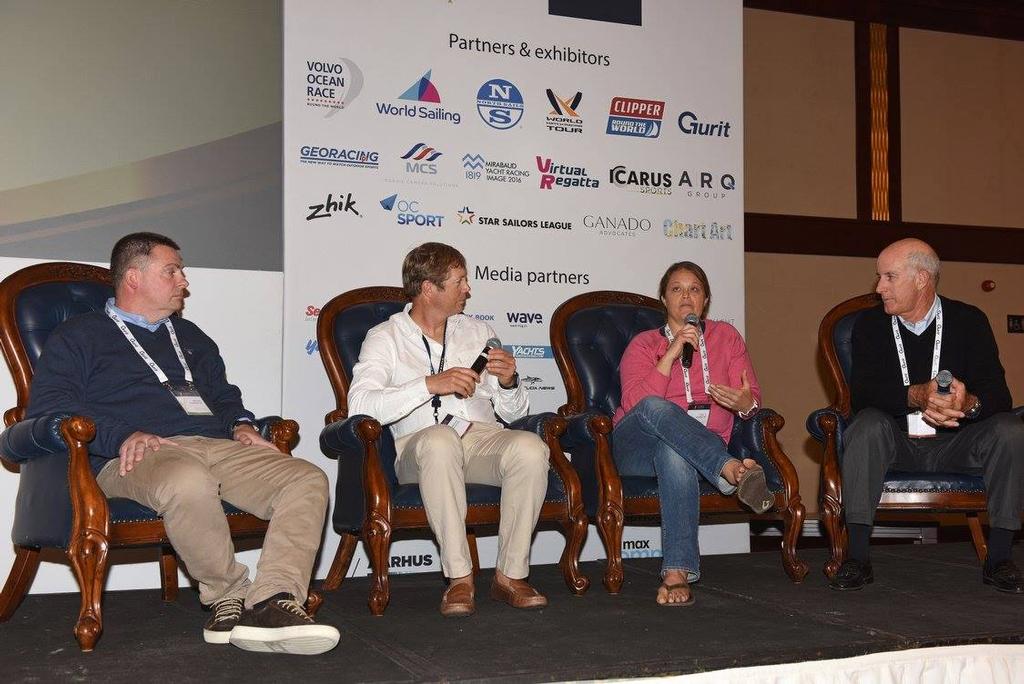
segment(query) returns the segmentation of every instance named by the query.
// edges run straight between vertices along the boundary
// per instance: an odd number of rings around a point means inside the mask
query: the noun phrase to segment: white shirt
[[[910,332],[917,336],[923,334],[935,318],[937,313],[939,298],[936,294],[931,307],[923,319],[915,323],[911,323],[899,316],[899,319],[903,326]]]
[[[410,304],[405,309],[369,331],[362,345],[348,396],[349,415],[366,414],[391,428],[395,440],[435,424],[434,412],[426,382],[431,366],[423,340],[429,343],[434,370],[438,369],[442,345],[427,337],[409,315]],[[438,418],[443,419],[448,413],[470,421],[497,424],[495,413],[508,423],[527,415],[529,408],[528,396],[523,385],[507,390],[500,387],[496,377],[484,370],[473,397],[461,399],[454,395],[442,395]],[[488,340],[496,334],[488,324],[458,313],[448,319],[445,368],[471,367]]]

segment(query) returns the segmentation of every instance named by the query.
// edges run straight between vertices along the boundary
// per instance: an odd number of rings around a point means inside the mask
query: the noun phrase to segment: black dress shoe
[[[1009,593],[1024,593],[1024,577],[1021,572],[1011,560],[1005,560],[996,564],[991,570],[987,563],[983,569],[983,583],[994,586],[998,591]]]
[[[855,559],[848,559],[842,565],[836,574],[830,581],[830,588],[840,591],[861,590],[864,585],[874,582],[872,565]]]

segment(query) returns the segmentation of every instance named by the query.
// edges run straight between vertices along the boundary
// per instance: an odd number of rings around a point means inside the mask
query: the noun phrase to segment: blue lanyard
[[[435,372],[429,345],[425,335],[420,334],[425,348],[430,366],[431,375],[443,373],[444,369],[446,353],[447,337],[447,319],[443,335],[442,349],[437,370]],[[439,409],[441,405],[441,401],[440,396],[435,394],[432,398],[431,403],[433,409],[435,424],[439,424]]]

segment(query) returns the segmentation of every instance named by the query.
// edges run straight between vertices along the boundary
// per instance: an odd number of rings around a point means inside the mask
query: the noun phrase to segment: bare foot
[[[659,587],[656,600],[659,605],[676,604],[684,604],[689,603],[692,599],[692,595],[684,572],[675,570],[671,570],[666,572],[662,585]]]
[[[731,485],[738,485],[748,470],[758,465],[755,460],[747,458],[742,461],[735,459],[730,459],[723,468],[721,474]]]

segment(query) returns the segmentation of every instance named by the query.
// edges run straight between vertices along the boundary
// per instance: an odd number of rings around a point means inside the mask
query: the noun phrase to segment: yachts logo
[[[582,93],[578,92],[571,98],[562,98],[556,95],[551,89],[547,89],[546,94],[553,108],[546,118],[546,125],[549,131],[569,133],[583,133],[582,118],[577,111],[582,99]]]
[[[350,212],[355,215],[361,217],[361,215],[355,206],[355,201],[351,193],[347,193],[343,195],[339,194],[337,201],[333,200],[333,195],[329,193],[325,202],[320,204],[310,205],[308,207],[312,212],[305,217],[307,221],[323,218],[329,218],[335,213],[341,213]]]
[[[527,345],[513,344],[511,345],[503,345],[504,349],[516,358],[530,358],[534,359],[543,358],[553,358],[552,347],[539,345]]]
[[[608,134],[650,138],[657,138],[660,133],[665,103],[661,101],[648,100],[620,97],[615,97],[611,101],[606,132]]]
[[[730,131],[731,123],[723,120],[713,123],[700,121],[696,113],[685,111],[678,118],[678,124],[680,129],[684,134],[708,137],[730,137]]]
[[[563,188],[586,188],[595,189],[599,187],[599,181],[590,177],[584,167],[567,165],[553,162],[551,158],[544,158],[536,156],[536,165],[541,174],[540,181],[540,188],[549,190],[556,186]]]
[[[379,167],[379,154],[375,151],[360,149],[352,149],[312,146],[300,146],[300,163],[319,165],[342,166],[357,168],[375,169]]]
[[[442,153],[427,145],[421,142],[416,144],[412,147],[403,155],[399,158],[406,160],[406,173],[437,174],[437,165],[433,163],[442,156]]]
[[[306,60],[306,102],[307,106],[327,109],[325,118],[330,118],[349,105],[361,92],[363,85],[363,75],[357,65],[350,60],[343,58],[335,61]]]
[[[399,95],[397,99],[414,104],[395,105],[389,102],[376,102],[376,108],[379,115],[384,116],[443,121],[456,125],[461,124],[461,113],[445,109],[441,104],[441,95],[431,79],[431,70],[427,70],[424,75]]]
[[[487,81],[478,89],[477,98],[477,107],[480,117],[488,126],[500,130],[506,130],[517,125],[521,119],[524,112],[524,101],[521,93],[515,85],[505,79],[495,78]]]

